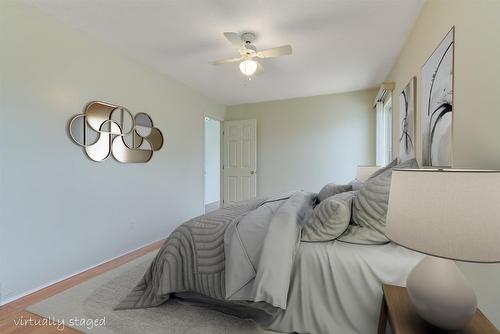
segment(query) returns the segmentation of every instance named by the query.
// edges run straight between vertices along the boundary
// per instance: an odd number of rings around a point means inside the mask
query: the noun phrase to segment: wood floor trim
[[[24,316],[34,315],[25,310],[28,306],[41,301],[92,278],[118,267],[150,252],[159,249],[164,242],[164,239],[138,249],[92,268],[70,277],[32,293],[10,302],[0,307],[0,333],[31,333],[35,332],[34,330],[20,331],[14,324],[14,319]],[[35,333],[53,333],[48,329],[38,328]],[[72,333],[79,333],[73,330]],[[53,328],[58,333],[57,329]]]

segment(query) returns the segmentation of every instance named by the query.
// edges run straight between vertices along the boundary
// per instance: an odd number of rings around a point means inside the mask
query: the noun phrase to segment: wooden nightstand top
[[[378,334],[385,334],[385,327],[388,320],[393,334],[451,334],[498,334],[499,332],[493,324],[484,316],[482,312],[478,309],[474,317],[465,328],[459,331],[447,331],[439,329],[429,324],[419,317],[414,308],[406,292],[406,288],[385,284],[383,286],[384,297],[382,303],[380,316]]]

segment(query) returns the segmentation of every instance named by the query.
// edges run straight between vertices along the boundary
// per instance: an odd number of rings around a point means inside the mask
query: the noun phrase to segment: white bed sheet
[[[270,325],[269,329],[282,332],[291,332],[321,334],[365,334],[376,333],[382,297],[382,283],[387,283],[403,286],[410,271],[425,256],[391,243],[384,245],[359,245],[340,242],[332,242],[312,243],[302,242],[298,250],[288,296],[288,306],[286,310],[280,310],[277,316]]]

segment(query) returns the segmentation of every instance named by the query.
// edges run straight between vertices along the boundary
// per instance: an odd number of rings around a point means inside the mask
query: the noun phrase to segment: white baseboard
[[[143,245],[131,250],[125,252],[121,254],[111,258],[107,259],[96,264],[73,273],[58,279],[45,283],[42,285],[19,294],[9,297],[0,300],[0,306],[2,306],[21,298],[55,284],[72,277],[94,268],[128,254],[164,239],[165,238],[161,238],[157,240]]]

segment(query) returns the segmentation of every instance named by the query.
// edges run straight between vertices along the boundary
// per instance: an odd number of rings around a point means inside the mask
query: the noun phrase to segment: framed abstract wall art
[[[422,166],[437,166],[448,167],[452,165],[452,129],[453,107],[453,79],[454,57],[454,29],[453,27],[423,66],[421,70],[421,93],[420,114],[422,149]]]
[[[415,158],[415,125],[416,93],[416,79],[414,76],[399,95],[399,160],[404,161]]]

